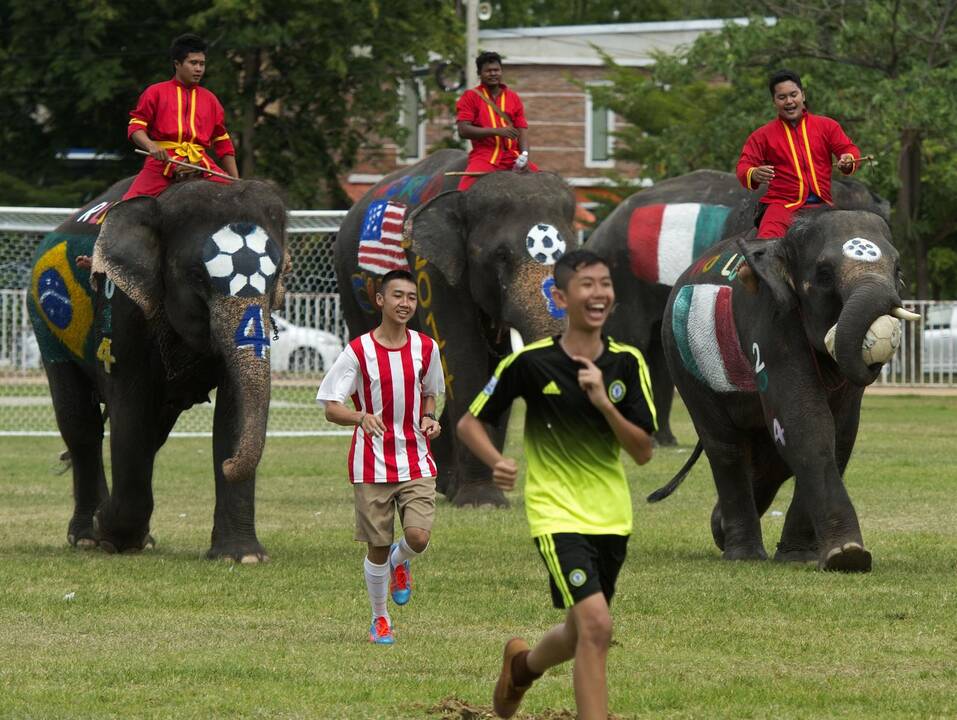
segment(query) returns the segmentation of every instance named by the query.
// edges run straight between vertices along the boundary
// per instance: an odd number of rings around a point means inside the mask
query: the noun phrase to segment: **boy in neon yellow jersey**
[[[493,472],[493,480],[503,491],[515,488],[517,462],[502,455],[491,441],[482,421],[494,422],[518,396],[526,400],[525,450],[528,463],[524,502],[532,536],[548,570],[553,605],[566,611],[565,621],[551,629],[532,649],[522,638],[512,638],[505,646],[502,670],[493,694],[494,710],[505,719],[515,714],[525,692],[546,669],[575,658],[574,685],[579,719],[608,718],[606,663],[613,628],[609,607],[632,527],[630,494],[618,452],[622,446],[639,465],[650,461],[656,420],[647,365],[638,350],[604,337],[601,332],[614,303],[614,291],[608,266],[599,256],[582,249],[563,256],[555,265],[554,301],[567,312],[567,328],[563,335],[542,339],[505,358],[457,426],[459,437]]]

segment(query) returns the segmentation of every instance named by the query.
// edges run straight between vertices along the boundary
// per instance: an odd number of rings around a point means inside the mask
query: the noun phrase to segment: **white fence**
[[[273,395],[268,429],[271,435],[310,435],[342,432],[326,423],[313,399],[319,379],[340,350],[349,333],[342,320],[332,258],[332,243],[344,211],[290,211],[288,230],[293,269],[283,310],[275,315],[279,338],[272,343]],[[73,214],[73,209],[0,208],[0,435],[57,434],[50,396],[27,312],[27,300],[33,254],[43,236]],[[922,315],[920,323],[904,323],[902,345],[877,380],[878,385],[898,387],[957,387],[957,302],[908,301],[905,306]],[[184,413],[175,429],[176,435],[209,434],[212,420],[212,405],[200,405]]]

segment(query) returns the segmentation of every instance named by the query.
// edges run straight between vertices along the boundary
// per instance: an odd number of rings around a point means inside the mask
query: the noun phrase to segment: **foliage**
[[[755,0],[519,0],[496,0],[491,3],[493,7],[492,17],[483,23],[483,27],[500,28],[658,21],[697,18],[734,17],[757,11],[761,4]]]
[[[957,48],[957,3],[934,0],[915,0],[905,6],[895,0],[855,3],[834,0],[823,3],[764,3],[779,20],[771,25],[756,17],[748,26],[728,24],[722,32],[700,36],[693,46],[671,56],[660,56],[650,76],[607,63],[614,85],[599,97],[634,125],[621,133],[619,158],[641,162],[647,174],[658,179],[705,167],[732,171],[747,134],[774,116],[765,80],[770,72],[785,65],[801,73],[811,110],[838,119],[865,154],[876,155],[877,165],[863,169],[860,178],[899,207],[903,191],[918,197],[918,209],[902,250],[912,275],[923,263],[922,243],[957,248],[957,127],[951,119],[957,115],[957,96],[944,89],[957,86],[957,66],[952,59]],[[902,137],[912,131],[920,139],[920,186],[907,186],[898,171]]]
[[[126,140],[127,112],[146,85],[172,76],[167,49],[172,38],[188,29],[202,33],[210,43],[206,84],[223,100],[242,171],[277,180],[288,189],[292,202],[343,206],[346,202],[337,180],[354,162],[358,148],[371,142],[370,137],[398,137],[396,91],[399,80],[410,77],[412,67],[427,63],[431,51],[443,57],[453,55],[462,37],[452,4],[438,0],[250,0],[154,0],[147,15],[140,0],[6,0],[0,4],[0,148],[6,173],[43,189],[74,178],[78,172],[57,159],[56,152],[78,147],[124,153],[121,163],[81,168],[107,184],[136,171],[141,163]],[[78,190],[71,205],[85,200]]]
[[[0,549],[0,679],[4,718],[273,718],[424,719],[448,695],[487,710],[503,642],[514,633],[535,641],[563,616],[551,608],[546,572],[528,536],[519,493],[511,510],[460,510],[440,501],[431,548],[413,564],[414,594],[410,605],[392,610],[398,634],[396,647],[371,647],[365,639],[369,610],[362,579],[363,547],[352,540],[353,502],[344,472],[349,438],[270,438],[258,474],[257,529],[273,560],[265,566],[247,567],[204,561],[213,509],[212,453],[209,439],[174,439],[161,451],[154,478],[156,551],[116,557],[70,550],[64,538],[72,502],[69,476],[51,474],[63,443],[53,438],[0,438]],[[636,525],[613,606],[615,642],[609,657],[610,708],[623,718],[904,718],[957,716],[957,610],[953,586],[957,515],[952,478],[957,474],[952,431],[957,398],[882,397],[868,393],[847,482],[876,563],[868,576],[846,576],[767,562],[721,562],[708,528],[715,492],[703,457],[674,497],[654,506],[644,503],[644,494],[666,482],[688,457],[689,445],[661,450],[641,469],[628,462]],[[526,696],[521,717],[543,719],[573,707],[571,664],[549,671]],[[763,520],[766,547],[773,552],[793,485],[788,482]],[[690,419],[679,405],[674,416],[675,431],[686,444],[694,441]],[[521,411],[517,407],[509,434],[510,454],[520,459]]]

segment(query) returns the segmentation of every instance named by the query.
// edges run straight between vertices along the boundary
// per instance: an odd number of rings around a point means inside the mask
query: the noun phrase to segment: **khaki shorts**
[[[436,478],[421,478],[409,481],[396,483],[354,483],[356,525],[355,540],[381,547],[391,545],[394,539],[394,516],[397,508],[403,529],[412,527],[430,531],[434,522]]]

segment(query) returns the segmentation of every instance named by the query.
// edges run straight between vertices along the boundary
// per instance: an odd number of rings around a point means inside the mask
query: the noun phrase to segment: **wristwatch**
[[[422,418],[428,418],[434,421],[438,421],[434,413],[430,412],[422,414]]]

